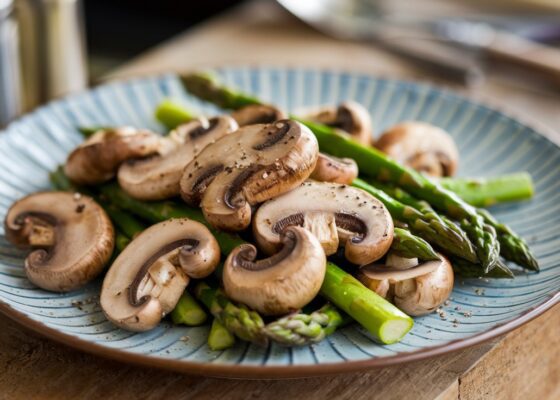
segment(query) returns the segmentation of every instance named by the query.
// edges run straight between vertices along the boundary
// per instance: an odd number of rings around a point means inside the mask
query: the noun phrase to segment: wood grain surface
[[[326,399],[431,399],[446,400],[493,399],[554,400],[560,398],[560,304],[527,325],[497,340],[445,356],[411,364],[338,376],[287,381],[262,381],[207,379],[136,367],[91,356],[41,338],[0,315],[0,399],[173,399],[178,398],[207,399]],[[269,1],[256,1],[190,31],[139,57],[110,75],[109,79],[146,74],[236,64],[266,64],[320,67],[368,72],[373,74],[426,80],[447,84],[404,63],[399,59],[373,47],[329,39],[298,22]],[[553,139],[560,143],[560,137],[553,129],[560,126],[560,94],[491,67],[486,85],[474,88],[453,87],[467,94],[493,103],[545,125]]]

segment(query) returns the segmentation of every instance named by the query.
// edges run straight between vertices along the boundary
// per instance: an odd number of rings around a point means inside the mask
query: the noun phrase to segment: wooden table
[[[45,339],[20,327],[5,317],[0,316],[0,399],[42,399],[69,398],[92,399],[226,398],[231,399],[263,398],[270,399],[296,398],[317,399],[462,399],[560,399],[560,304],[533,321],[501,338],[452,354],[412,364],[331,377],[302,379],[288,382],[206,379],[130,366],[81,353]],[[269,2],[260,1],[251,3],[188,32],[139,57],[112,74],[112,78],[166,71],[192,69],[231,64],[263,64],[309,66],[363,71],[381,75],[438,81],[378,49],[329,39],[306,27]],[[483,86],[473,89],[454,88],[494,103],[507,110],[528,114],[531,119],[548,127],[547,132],[559,143],[560,136],[549,129],[560,126],[560,95],[515,78],[504,77],[496,71],[490,71],[489,81]]]

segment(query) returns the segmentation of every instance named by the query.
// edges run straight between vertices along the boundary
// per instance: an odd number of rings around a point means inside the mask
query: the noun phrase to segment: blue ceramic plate
[[[453,94],[429,86],[356,74],[303,69],[251,68],[229,68],[217,71],[227,84],[236,86],[290,111],[353,99],[370,109],[377,133],[401,120],[423,120],[444,128],[454,136],[461,153],[461,175],[475,176],[494,175],[526,170],[530,172],[536,184],[536,197],[530,202],[495,207],[493,212],[501,220],[507,223],[529,241],[540,262],[542,270],[539,274],[519,273],[515,280],[457,280],[444,320],[435,314],[415,319],[415,327],[400,343],[387,346],[376,344],[364,329],[355,324],[342,329],[317,345],[289,349],[272,344],[266,349],[240,342],[232,349],[220,352],[210,351],[205,343],[209,327],[185,328],[162,323],[158,328],[146,333],[132,333],[118,329],[105,319],[96,301],[100,286],[100,280],[75,293],[57,294],[38,289],[28,282],[22,269],[24,253],[15,249],[0,235],[0,310],[16,320],[54,339],[89,352],[126,361],[198,374],[233,377],[274,378],[324,374],[411,361],[463,348],[504,333],[539,315],[559,300],[560,270],[560,149],[534,129],[502,113]],[[127,124],[164,131],[153,117],[153,109],[164,98],[173,97],[194,110],[211,115],[219,111],[184,92],[175,74],[108,84],[87,92],[56,101],[13,123],[0,136],[0,217],[2,221],[11,203],[26,194],[50,187],[47,174],[65,160],[67,154],[82,141],[76,126],[111,125]]]

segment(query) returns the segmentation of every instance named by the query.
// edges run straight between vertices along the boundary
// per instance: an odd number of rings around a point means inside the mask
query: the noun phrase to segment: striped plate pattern
[[[470,345],[511,329],[548,308],[559,299],[560,273],[560,149],[533,129],[504,114],[456,95],[425,85],[355,74],[308,69],[249,68],[235,67],[216,71],[225,82],[291,111],[351,99],[361,103],[371,111],[376,133],[401,120],[423,120],[444,128],[454,136],[461,153],[461,174],[471,176],[494,175],[525,170],[530,172],[536,184],[536,197],[530,202],[494,207],[494,214],[517,231],[529,241],[541,264],[542,271],[536,275],[519,272],[515,280],[458,280],[444,319],[435,314],[415,319],[415,327],[400,343],[387,346],[376,344],[365,330],[356,324],[344,328],[317,345],[290,349],[274,345],[264,349],[243,342],[226,351],[212,352],[206,346],[207,326],[194,328],[174,327],[166,322],[148,333],[131,333],[118,329],[105,319],[97,303],[100,282],[96,282],[79,291],[65,294],[51,293],[38,289],[28,282],[22,268],[24,253],[9,245],[0,230],[0,297],[2,311],[49,336],[85,350],[121,359],[190,372],[224,376],[250,376],[267,377],[298,376],[384,365],[425,357]],[[194,110],[211,115],[219,110],[192,97],[184,91],[174,74],[108,84],[49,104],[13,123],[0,136],[0,216],[2,220],[11,203],[25,194],[49,187],[47,173],[64,161],[67,153],[82,141],[76,126],[113,125],[130,125],[164,131],[153,117],[153,109],[164,98],[172,97]]]

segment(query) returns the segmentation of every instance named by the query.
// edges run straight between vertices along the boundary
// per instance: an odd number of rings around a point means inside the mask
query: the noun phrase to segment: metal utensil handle
[[[440,78],[458,82],[470,86],[480,84],[484,79],[484,73],[477,65],[464,57],[458,58],[453,54],[446,51],[439,51],[433,47],[420,46],[417,41],[397,40],[385,38],[376,41],[380,44],[387,50],[412,61],[418,66],[433,74],[435,74]]]
[[[495,37],[485,49],[487,55],[491,58],[520,66],[534,72],[544,79],[555,84],[560,86],[560,50],[525,39],[515,35],[503,32],[497,32]]]

